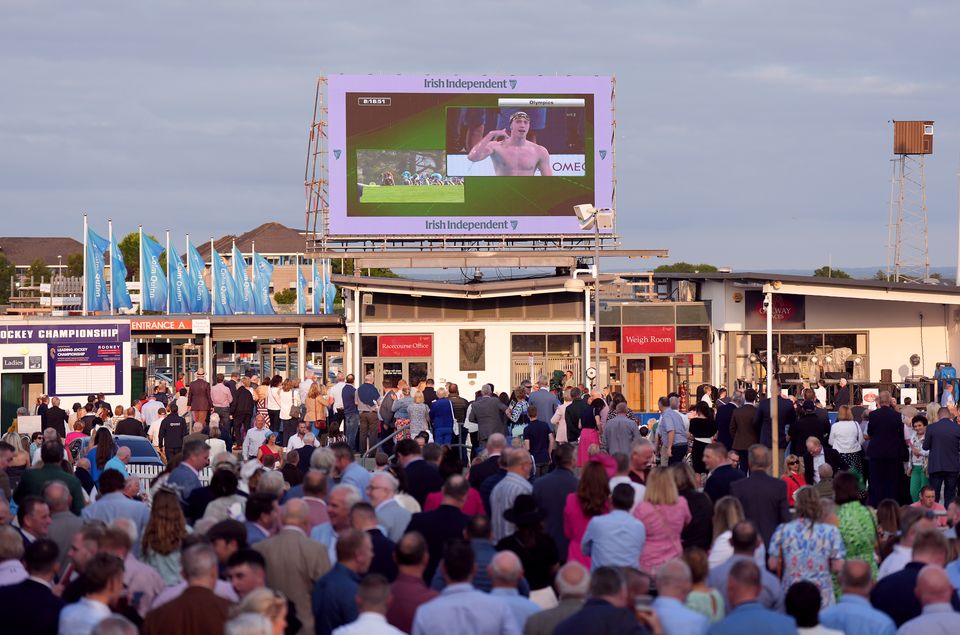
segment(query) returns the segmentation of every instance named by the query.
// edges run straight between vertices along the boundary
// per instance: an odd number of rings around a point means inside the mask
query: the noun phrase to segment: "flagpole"
[[[299,254],[295,254],[296,271],[295,274],[296,300],[296,310],[299,315],[300,299],[301,293],[300,286],[300,275]]]
[[[171,280],[170,273],[170,265],[169,238],[169,230],[166,230],[166,269],[167,285],[168,285],[166,301],[166,314],[170,316],[171,285],[170,287]]]
[[[113,287],[115,276],[114,276],[113,247],[113,242],[112,219],[108,219],[108,229],[109,251],[110,277],[110,315],[114,315],[114,291]]]
[[[138,234],[139,238],[138,242],[139,246],[138,264],[140,281],[140,291],[139,314],[143,316],[143,306],[145,295],[145,288],[143,274],[144,276],[143,265],[143,260],[142,256],[143,252],[143,244],[142,225],[138,225]]]
[[[83,265],[83,290],[82,313],[84,316],[88,315],[88,296],[87,263],[88,241],[88,219],[86,214],[83,214],[83,242],[84,246]]]
[[[255,241],[251,240],[251,262],[250,281],[252,293],[254,294],[254,312],[259,314],[259,308],[256,297],[257,290],[256,285],[256,279],[257,267],[255,245]],[[269,284],[268,286],[268,292],[269,290]]]
[[[214,261],[214,240],[211,235],[210,242],[210,251],[211,273],[211,315],[216,315],[216,295],[217,291],[216,280],[216,267]]]

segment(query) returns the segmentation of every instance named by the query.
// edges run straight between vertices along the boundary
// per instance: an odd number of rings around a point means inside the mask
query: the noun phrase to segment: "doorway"
[[[280,344],[261,344],[259,348],[261,373],[264,378],[278,375],[285,379],[299,377],[298,360],[298,349],[296,343],[282,343]]]
[[[172,377],[175,382],[182,373],[184,376],[184,382],[187,386],[194,380],[196,371],[203,367],[203,349],[201,345],[193,343],[185,343],[173,346],[172,351],[172,360],[173,364],[172,373]]]
[[[674,388],[675,384],[672,380],[671,367],[671,358],[667,356],[624,357],[622,372],[624,378],[625,394],[629,408],[636,412],[657,412],[657,403],[659,398],[666,395]]]
[[[420,382],[432,377],[432,361],[411,361],[404,359],[392,360],[388,358],[372,360],[366,358],[363,362],[364,375],[373,372],[375,379],[375,386],[382,387],[386,381],[395,387],[400,380],[406,380],[410,386],[415,386]]]

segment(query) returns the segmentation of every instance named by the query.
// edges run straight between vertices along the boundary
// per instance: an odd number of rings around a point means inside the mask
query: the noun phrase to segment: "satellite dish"
[[[919,366],[921,362],[921,360],[920,356],[916,354],[912,354],[909,359],[911,366],[914,367]]]

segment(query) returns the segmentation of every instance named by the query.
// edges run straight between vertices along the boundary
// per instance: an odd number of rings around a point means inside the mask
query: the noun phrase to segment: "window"
[[[531,354],[546,354],[546,336],[541,334],[513,334],[511,337],[511,349],[514,354],[522,353]]]

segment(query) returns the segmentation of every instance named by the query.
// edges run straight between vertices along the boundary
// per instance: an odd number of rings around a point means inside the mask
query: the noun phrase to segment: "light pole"
[[[600,346],[599,337],[600,331],[599,318],[600,302],[599,298],[600,288],[599,268],[600,256],[600,229],[613,229],[613,210],[609,208],[596,208],[591,204],[574,205],[574,210],[582,230],[594,229],[594,263],[593,267],[594,285],[594,345],[595,349],[594,360],[594,377],[592,378],[594,387],[598,385],[597,379],[600,372]]]

